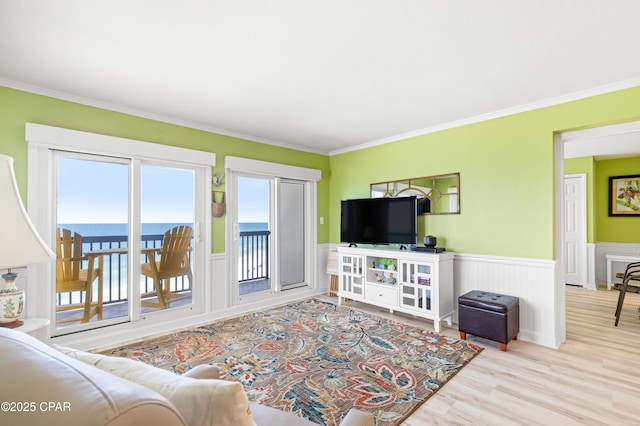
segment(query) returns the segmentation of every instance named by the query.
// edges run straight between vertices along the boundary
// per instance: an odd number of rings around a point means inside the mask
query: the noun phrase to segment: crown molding
[[[71,102],[129,115],[161,122],[204,131],[249,141],[300,151],[325,155],[330,153],[325,150],[314,150],[248,134],[241,133],[215,127],[200,123],[162,115],[122,106],[53,90],[8,79],[0,78],[0,86]]]
[[[152,113],[53,90],[8,79],[0,78],[0,85],[10,88],[72,102],[139,117],[209,132],[240,139],[299,151],[332,156],[385,144],[458,127],[538,109],[639,86],[640,86],[640,76],[629,79],[599,86],[589,89],[525,104],[458,120],[375,140],[334,151],[318,150],[302,147],[252,135],[227,130],[200,123]]]
[[[640,76],[630,79],[595,87],[589,89],[525,104],[496,111],[421,129],[385,138],[380,139],[343,149],[330,152],[330,156],[336,155],[389,143],[458,127],[507,116],[551,106],[587,98],[633,87],[640,86]]]

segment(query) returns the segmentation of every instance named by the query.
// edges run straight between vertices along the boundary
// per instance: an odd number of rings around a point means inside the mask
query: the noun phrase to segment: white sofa
[[[104,356],[62,347],[51,347],[24,333],[15,330],[0,328],[0,374],[2,378],[0,389],[0,424],[23,425],[47,424],[52,426],[61,425],[69,426],[108,425],[112,426],[149,424],[155,426],[189,425],[254,426],[313,425],[313,423],[289,413],[256,404],[250,404],[240,383],[218,380],[218,371],[212,366],[200,366],[182,376],[129,359]],[[340,426],[374,426],[373,415],[352,409],[341,422]]]

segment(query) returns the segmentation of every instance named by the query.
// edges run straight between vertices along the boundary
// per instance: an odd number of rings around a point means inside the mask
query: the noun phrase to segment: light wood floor
[[[497,343],[471,336],[467,339],[486,348],[401,425],[403,426],[444,425],[617,425],[640,425],[640,321],[638,311],[640,295],[628,293],[618,327],[614,327],[614,314],[619,292],[602,290],[596,291],[567,286],[567,341],[558,349],[547,348],[520,340],[509,343],[507,352],[501,352]],[[388,316],[388,311],[355,302],[347,303],[379,315]],[[396,319],[425,327],[425,322],[398,313]],[[440,334],[458,338],[457,326],[450,328],[445,325]]]

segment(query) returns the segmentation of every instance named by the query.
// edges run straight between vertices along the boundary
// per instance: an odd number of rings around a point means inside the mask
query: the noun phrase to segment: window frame
[[[55,183],[53,179],[55,168],[53,151],[67,151],[102,156],[108,156],[128,159],[133,163],[170,164],[177,167],[184,166],[195,170],[195,187],[196,195],[194,209],[197,218],[194,231],[194,246],[198,246],[194,253],[200,253],[201,259],[194,263],[198,269],[194,271],[194,292],[201,295],[189,309],[172,309],[164,315],[141,315],[131,318],[130,322],[113,325],[114,331],[133,330],[148,326],[152,323],[160,329],[162,323],[208,312],[211,308],[211,289],[205,283],[210,275],[211,237],[211,172],[216,163],[216,155],[213,153],[122,138],[31,123],[26,123],[26,141],[28,145],[28,211],[34,225],[43,238],[50,246],[54,248],[55,212]],[[52,318],[54,306],[55,261],[43,264],[29,265],[26,287],[26,316]],[[131,214],[137,214],[139,223],[140,206],[135,201],[140,194],[133,194],[130,209]],[[52,325],[49,337],[60,336]],[[133,172],[130,179],[139,180],[140,176]],[[132,229],[132,237],[141,231]],[[137,241],[133,237],[132,246]],[[87,330],[85,334],[93,331]]]
[[[237,223],[237,198],[236,179],[237,175],[251,175],[265,177],[271,179],[272,196],[277,180],[282,179],[290,179],[305,182],[305,228],[307,237],[305,241],[305,283],[295,288],[288,289],[287,293],[293,294],[306,288],[315,289],[317,285],[316,279],[317,265],[317,182],[322,178],[321,170],[231,156],[225,156],[225,170],[227,178],[227,194],[226,251],[229,255],[227,261],[227,276],[230,284],[236,287],[233,291],[227,291],[229,307],[258,301],[263,298],[265,292],[239,297],[237,287],[237,260],[234,256],[234,247],[237,243],[233,236],[239,230],[233,225]],[[269,294],[276,295],[283,292],[279,285],[279,253],[278,258],[273,260],[274,269],[272,279],[274,280]],[[279,231],[277,222],[274,215],[277,215],[277,201],[272,199],[271,213],[272,235],[277,235]],[[278,253],[277,241],[274,245],[274,252]]]

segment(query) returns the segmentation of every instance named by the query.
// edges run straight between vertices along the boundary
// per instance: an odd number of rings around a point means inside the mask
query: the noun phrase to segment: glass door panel
[[[240,297],[255,293],[272,290],[271,275],[271,261],[272,245],[269,219],[270,215],[270,198],[271,179],[246,176],[238,176],[237,181],[238,202],[237,207],[238,213],[237,234],[238,238],[237,245],[237,269],[238,293]]]
[[[56,241],[57,249],[55,306],[56,328],[63,328],[101,326],[97,323],[114,320],[121,322],[129,319],[128,298],[128,272],[127,265],[129,193],[129,163],[125,160],[64,153],[56,153]]]
[[[195,231],[194,222],[194,170],[144,164],[140,168],[141,178],[141,206],[140,283],[140,305],[142,314],[192,304],[193,272],[192,267]]]
[[[279,180],[278,203],[278,239],[277,244],[279,248],[279,283],[282,290],[294,288],[305,285],[306,271],[305,266],[306,262],[305,245],[305,182],[284,180]]]

